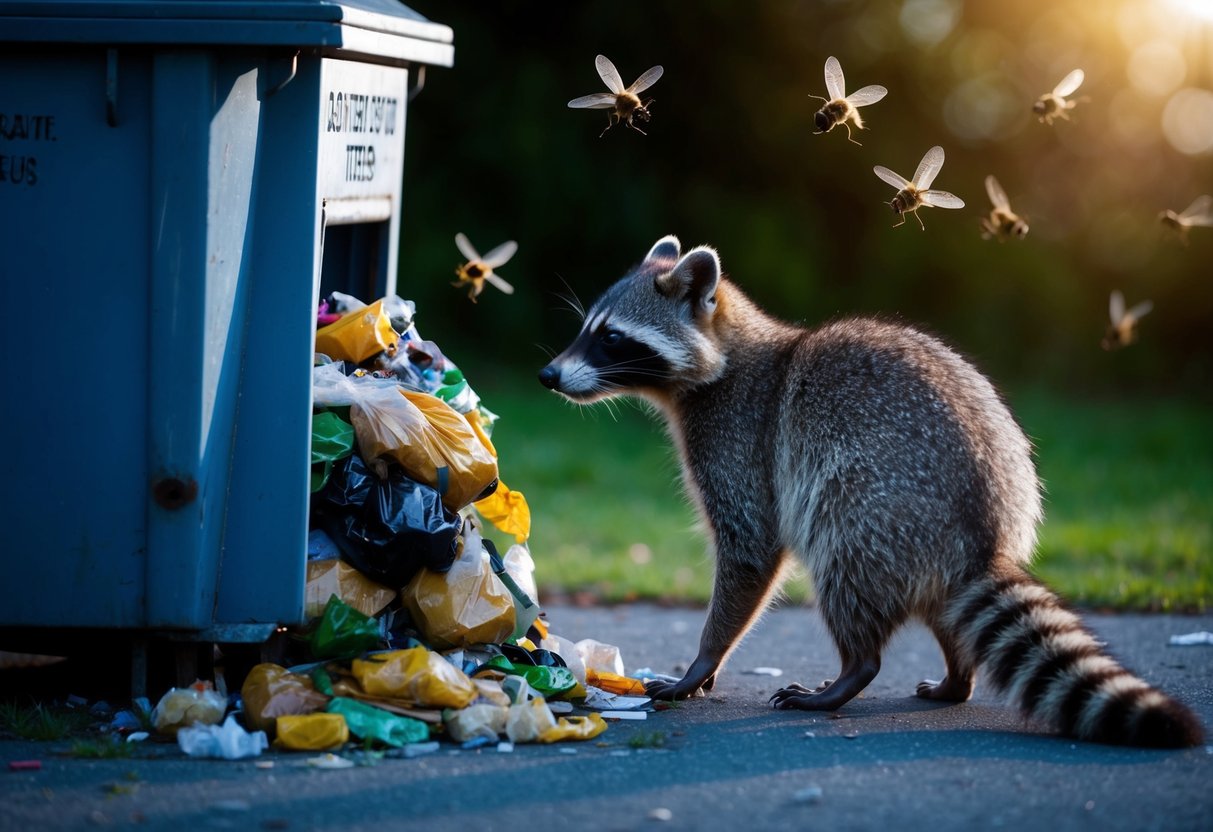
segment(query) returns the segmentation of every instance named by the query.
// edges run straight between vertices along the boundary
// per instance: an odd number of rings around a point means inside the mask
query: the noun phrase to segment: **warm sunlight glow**
[[[1197,17],[1213,22],[1213,0],[1169,0],[1170,4],[1182,11]]]

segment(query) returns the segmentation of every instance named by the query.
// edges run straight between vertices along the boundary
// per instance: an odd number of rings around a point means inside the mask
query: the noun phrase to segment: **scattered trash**
[[[512,753],[515,747],[513,742],[503,741],[497,742],[496,750],[500,753]]]
[[[8,763],[8,767],[10,771],[34,771],[41,770],[42,766],[41,760],[13,760]]]
[[[198,681],[189,687],[181,689],[175,688],[169,690],[159,701],[152,713],[152,720],[157,731],[170,736],[175,735],[181,728],[196,725],[218,725],[222,720],[227,707],[227,698],[215,691],[212,683],[208,681]]]
[[[255,666],[249,673],[241,689],[245,718],[250,727],[269,732],[273,732],[277,717],[312,713],[325,707],[329,697],[316,690],[312,679],[305,675],[289,673],[285,668],[269,663],[264,663]]]
[[[631,678],[611,672],[594,670],[591,666],[586,668],[586,684],[611,694],[628,695],[643,697],[645,693],[644,681]]]
[[[557,724],[544,730],[539,734],[538,741],[542,743],[550,743],[565,740],[587,740],[597,736],[607,729],[606,722],[596,713],[591,713],[585,716],[562,717],[557,720]]]
[[[272,760],[265,760],[263,761],[257,761],[253,764],[257,769],[264,770],[272,770],[275,766],[275,762]]]
[[[322,614],[329,598],[335,596],[366,616],[374,616],[388,606],[396,596],[396,591],[370,580],[355,568],[340,560],[324,560],[314,559],[308,561],[304,600],[304,611],[307,618],[315,618]]]
[[[182,751],[190,757],[215,758],[234,760],[257,756],[268,747],[268,740],[264,732],[260,731],[250,733],[240,726],[234,714],[228,717],[222,726],[206,724],[196,724],[182,728],[177,733],[178,744]]]
[[[401,749],[405,758],[409,759],[437,752],[440,748],[440,744],[436,741],[417,743],[406,745]]]
[[[795,803],[804,804],[815,805],[821,802],[824,794],[822,787],[813,785],[798,790],[793,794],[792,798]]]
[[[751,675],[756,675],[772,677],[779,677],[783,675],[783,672],[781,668],[760,666],[761,667],[755,667],[745,671],[744,672]]]
[[[339,713],[311,713],[313,714],[280,716],[276,720],[277,743],[284,748],[292,750],[322,750],[339,748],[350,739],[350,730],[343,715]]]
[[[670,822],[673,818],[673,814],[671,810],[667,808],[661,807],[651,810],[648,814],[649,819],[661,822]]]
[[[358,655],[380,643],[380,630],[376,621],[333,595],[329,598],[319,622],[309,640],[312,652],[317,658],[348,658]]]
[[[145,731],[139,731],[131,733],[127,736],[126,740],[128,743],[145,741],[150,737],[150,733]]]
[[[647,719],[648,712],[644,711],[631,711],[606,710],[597,712],[600,717],[607,720],[643,720]]]
[[[307,767],[328,770],[338,770],[351,768],[356,765],[353,761],[332,753],[322,755],[305,759],[301,764]]]
[[[1213,632],[1202,631],[1187,634],[1171,636],[1169,642],[1170,646],[1182,646],[1213,645]]]
[[[336,697],[327,704],[327,712],[343,716],[351,734],[356,737],[365,740],[375,740],[385,745],[399,747],[428,740],[429,736],[429,727],[423,722],[408,717],[395,715],[381,709],[345,697]]]
[[[477,690],[471,679],[439,655],[420,647],[369,656],[352,662],[352,673],[367,694],[400,700],[425,707],[462,708],[470,705],[477,695]]]
[[[509,708],[491,704],[473,704],[458,710],[448,709],[444,714],[444,724],[451,737],[457,742],[465,743],[474,739],[484,739],[496,743],[499,734],[505,733]]]

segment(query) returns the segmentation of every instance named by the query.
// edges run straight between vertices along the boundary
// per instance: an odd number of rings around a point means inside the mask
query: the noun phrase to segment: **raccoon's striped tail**
[[[941,624],[953,635],[960,666],[984,667],[991,682],[1010,696],[1027,715],[1050,725],[1065,735],[1089,741],[1135,746],[1176,748],[1202,744],[1203,728],[1191,710],[1144,682],[1109,657],[1075,614],[1063,607],[1056,595],[1016,567],[1009,577],[986,579],[966,589],[949,604]]]

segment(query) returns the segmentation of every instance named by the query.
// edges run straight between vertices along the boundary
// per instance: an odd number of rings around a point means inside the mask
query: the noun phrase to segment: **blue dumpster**
[[[114,628],[199,641],[253,642],[302,617],[307,527],[314,310],[322,284],[367,296],[395,291],[406,109],[427,67],[453,65],[453,33],[392,0],[232,0],[221,2],[74,1],[0,3],[0,272],[8,313],[0,329],[10,370],[1,408],[4,472],[0,487],[0,633],[7,647],[27,636],[85,628]]]

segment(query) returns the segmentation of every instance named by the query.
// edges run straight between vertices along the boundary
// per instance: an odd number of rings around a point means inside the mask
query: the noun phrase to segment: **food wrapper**
[[[327,712],[341,714],[344,718],[351,734],[363,740],[375,740],[393,747],[401,747],[408,744],[427,741],[429,737],[429,728],[425,723],[418,720],[392,714],[379,708],[344,697],[336,697],[327,706]]]
[[[426,568],[419,571],[401,592],[402,601],[427,642],[440,649],[486,643],[498,643],[510,637],[516,628],[514,597],[493,571],[484,551],[481,536],[470,524],[465,524],[462,552],[446,573],[435,573]]]
[[[241,690],[246,722],[251,728],[272,733],[277,718],[281,716],[309,714],[323,709],[330,698],[316,690],[312,679],[307,676],[290,673],[283,667],[269,663],[263,663],[252,668],[245,680]]]
[[[464,708],[477,697],[477,689],[471,679],[441,656],[421,646],[412,649],[392,651],[353,661],[351,670],[365,693],[371,696],[405,701],[422,707],[439,707]]]
[[[500,734],[505,733],[509,708],[487,703],[472,704],[460,710],[450,709],[444,711],[443,717],[446,728],[452,739],[460,743],[479,738],[496,740]]]
[[[539,735],[538,742],[543,743],[549,743],[567,740],[587,740],[597,736],[606,730],[607,726],[602,717],[595,713],[584,716],[560,717],[555,726],[543,730]]]
[[[597,671],[592,668],[586,668],[587,684],[613,694],[637,696],[646,696],[645,687],[642,681],[606,671]]]
[[[493,679],[481,678],[473,678],[472,680],[476,688],[478,702],[485,702],[507,708],[511,703],[511,698],[504,690],[501,682]]]
[[[502,532],[514,535],[515,541],[520,544],[525,542],[529,538],[531,527],[531,514],[525,497],[522,492],[510,490],[504,483],[499,481],[497,488],[491,495],[473,504],[477,511],[489,522]]]
[[[208,681],[196,681],[192,686],[182,689],[174,688],[165,693],[152,712],[152,720],[157,731],[169,736],[175,736],[180,728],[198,724],[203,725],[218,725],[223,719],[227,704],[227,698],[215,691],[212,683]]]
[[[318,330],[316,334],[315,351],[327,355],[335,361],[348,361],[359,364],[379,352],[395,353],[400,339],[392,325],[390,313],[381,299],[360,310],[349,312],[335,322]]]
[[[322,614],[329,598],[335,595],[363,615],[374,616],[382,610],[394,599],[397,592],[372,581],[356,569],[340,560],[316,560],[307,562],[307,579],[305,587],[305,617],[310,619]]]
[[[282,716],[276,719],[277,744],[287,749],[304,751],[331,750],[339,747],[349,740],[350,732],[344,716],[334,713],[315,713],[304,715]]]
[[[585,695],[585,691],[572,671],[565,667],[557,667],[517,664],[502,656],[495,656],[476,670],[477,675],[487,672],[495,672],[524,677],[533,690],[543,696],[555,698],[561,696],[576,697]]]
[[[312,468],[310,490],[316,492],[322,488],[330,476],[334,462],[352,454],[354,442],[353,426],[332,412],[323,412],[313,416],[312,426],[311,457]]]

